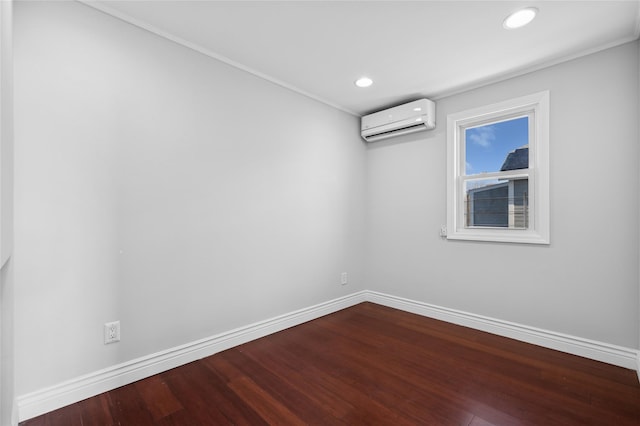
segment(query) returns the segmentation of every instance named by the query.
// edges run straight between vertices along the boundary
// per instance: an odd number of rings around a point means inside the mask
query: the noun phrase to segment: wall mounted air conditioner
[[[427,99],[420,99],[415,101],[370,114],[361,118],[361,134],[364,139],[369,142],[380,140],[392,137],[435,128],[435,103]]]

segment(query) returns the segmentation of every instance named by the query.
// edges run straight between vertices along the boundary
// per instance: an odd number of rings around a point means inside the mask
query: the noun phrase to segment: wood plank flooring
[[[456,425],[474,426],[503,425],[640,425],[640,388],[636,372],[369,303],[364,303],[117,389],[24,422],[21,426],[154,425]]]

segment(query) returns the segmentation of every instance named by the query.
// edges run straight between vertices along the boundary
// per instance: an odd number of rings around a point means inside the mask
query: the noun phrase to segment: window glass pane
[[[465,182],[465,196],[464,219],[465,227],[496,227],[516,229],[529,229],[529,220],[528,179],[524,178],[495,180],[497,179],[476,180]]]
[[[528,168],[528,116],[487,124],[477,127],[465,129],[465,140],[466,168],[465,175],[471,175],[476,174]]]

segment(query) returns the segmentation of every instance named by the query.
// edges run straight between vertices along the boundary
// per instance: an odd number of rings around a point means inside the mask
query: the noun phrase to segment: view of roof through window
[[[494,172],[524,168],[528,168],[528,117],[525,116],[509,120],[466,129],[465,139],[466,143],[465,149],[466,155],[466,175]]]

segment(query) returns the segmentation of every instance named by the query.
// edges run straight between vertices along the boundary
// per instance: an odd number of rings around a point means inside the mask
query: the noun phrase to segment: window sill
[[[475,241],[494,242],[509,243],[530,244],[549,245],[550,241],[548,236],[542,235],[533,231],[506,229],[489,228],[487,229],[466,229],[448,233],[447,240],[464,240]]]

